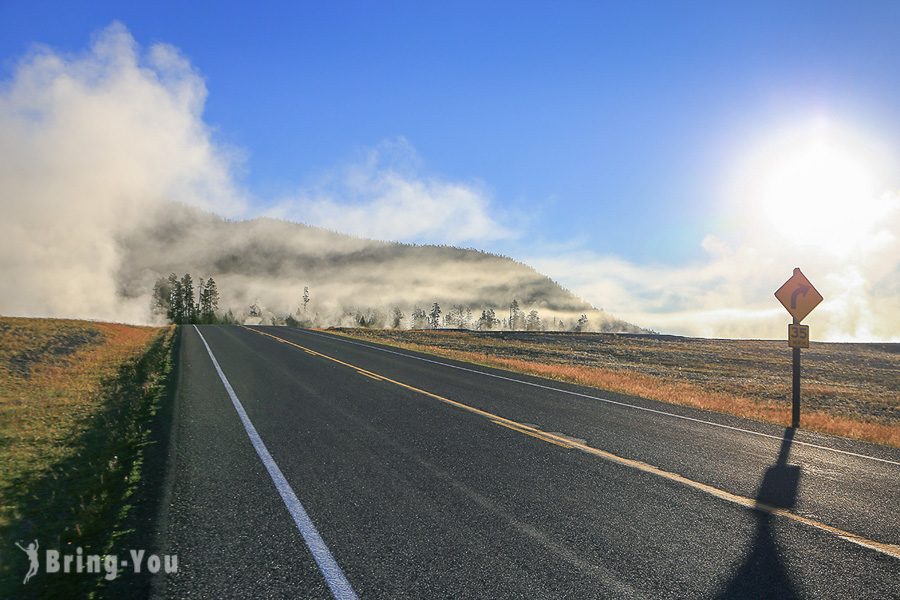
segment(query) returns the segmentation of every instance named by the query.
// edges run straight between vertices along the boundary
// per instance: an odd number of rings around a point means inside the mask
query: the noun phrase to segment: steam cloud
[[[0,308],[5,314],[85,317],[138,322],[149,320],[146,299],[121,299],[116,275],[121,265],[118,240],[160,204],[174,199],[200,207],[212,207],[230,214],[243,210],[244,202],[230,175],[231,157],[214,144],[200,116],[207,92],[201,78],[172,46],[156,45],[142,54],[125,27],[115,24],[98,34],[86,55],[65,57],[44,48],[36,49],[19,64],[12,79],[0,91],[0,190],[4,216],[0,226],[0,262],[4,276],[0,282]]]

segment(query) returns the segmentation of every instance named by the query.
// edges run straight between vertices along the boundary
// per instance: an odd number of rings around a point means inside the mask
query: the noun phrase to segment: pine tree
[[[197,301],[195,305],[194,318],[194,322],[205,323],[204,317],[206,313],[206,303],[207,299],[206,296],[205,283],[202,277],[198,280],[197,289]]]
[[[578,320],[575,329],[576,332],[581,332],[586,331],[589,322],[588,318],[586,314],[582,314]]]
[[[429,314],[430,320],[430,325],[432,329],[437,329],[440,325],[440,316],[442,312],[439,304],[435,301]]]
[[[428,317],[426,313],[423,309],[419,307],[415,307],[412,313],[412,328],[417,329],[421,329],[426,326]]]
[[[400,308],[398,307],[394,307],[392,313],[392,328],[397,329],[401,328],[402,322],[405,318]]]
[[[181,282],[173,272],[168,279],[170,290],[169,312],[167,316],[172,323],[181,323],[183,319],[183,296]]]
[[[497,321],[495,311],[491,308],[483,311],[476,324],[476,328],[480,330],[492,330]]]
[[[453,305],[447,316],[448,326],[455,326],[458,328],[463,328],[467,327],[466,308],[464,305],[459,304]]]
[[[195,322],[194,289],[191,274],[187,273],[181,279],[182,312],[181,323],[191,323]]]
[[[205,321],[208,323],[216,323],[216,314],[218,310],[219,295],[216,284],[213,278],[210,276],[206,283],[205,289],[206,295],[206,306]]]
[[[167,319],[171,319],[171,313],[172,287],[170,281],[164,277],[160,277],[154,284],[151,307],[153,313],[157,315],[165,315]]]
[[[520,322],[522,319],[522,313],[519,307],[519,305],[516,299],[513,299],[510,305],[509,328],[512,330],[521,329]]]

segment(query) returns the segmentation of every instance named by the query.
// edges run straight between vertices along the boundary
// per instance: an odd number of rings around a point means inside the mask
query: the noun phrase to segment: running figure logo
[[[36,539],[31,543],[29,543],[27,548],[22,547],[17,541],[15,545],[20,549],[27,554],[30,562],[30,567],[23,580],[23,584],[27,583],[31,577],[37,573],[39,568],[38,551],[38,542]]]

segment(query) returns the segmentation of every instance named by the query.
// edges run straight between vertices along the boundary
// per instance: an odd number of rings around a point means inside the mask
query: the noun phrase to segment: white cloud
[[[514,236],[512,229],[500,222],[503,217],[491,204],[489,195],[481,185],[450,181],[422,174],[417,156],[408,143],[401,139],[382,144],[370,152],[362,162],[333,172],[316,184],[303,189],[293,197],[283,200],[270,210],[269,214],[364,237],[388,240],[457,244],[507,239]]]

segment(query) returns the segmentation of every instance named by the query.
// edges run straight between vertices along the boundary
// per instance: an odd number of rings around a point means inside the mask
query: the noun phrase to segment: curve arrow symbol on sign
[[[798,295],[806,296],[810,288],[805,285],[801,285],[796,289],[792,292],[790,302],[792,310],[797,308],[796,304]]]
[[[795,268],[792,276],[775,292],[775,296],[795,320],[796,325],[813,310],[824,299],[821,295],[807,278],[803,274],[799,268]]]

